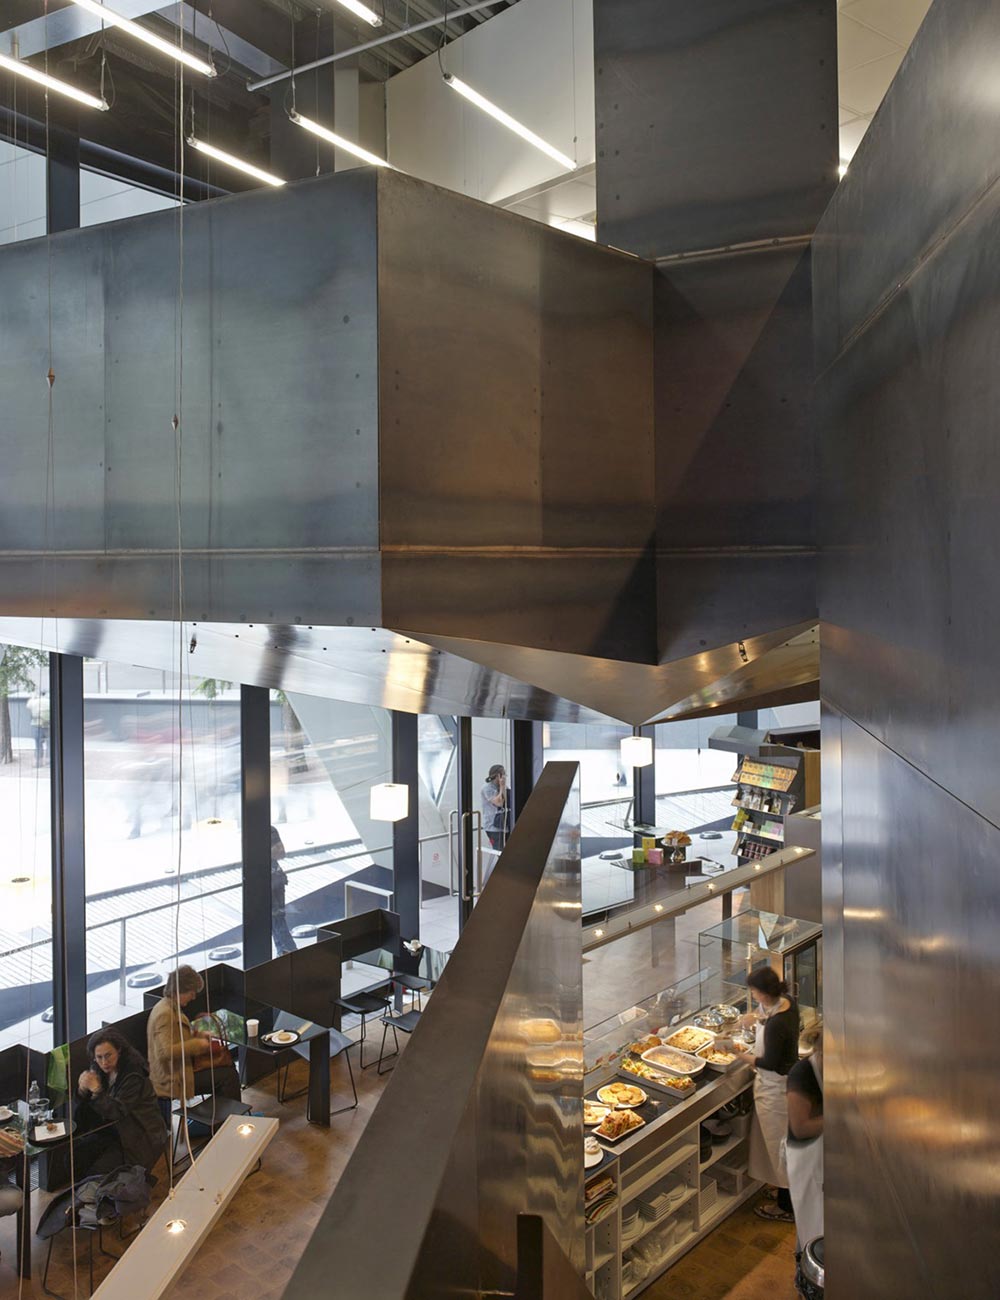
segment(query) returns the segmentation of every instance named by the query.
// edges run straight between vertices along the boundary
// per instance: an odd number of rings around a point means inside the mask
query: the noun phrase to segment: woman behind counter
[[[95,1133],[92,1140],[98,1144],[98,1155],[87,1169],[87,1173],[105,1173],[122,1165],[137,1165],[150,1172],[165,1149],[167,1132],[144,1059],[114,1027],[107,1027],[92,1035],[87,1046],[93,1065],[79,1075],[77,1121],[82,1132],[113,1123],[114,1128]]]
[[[796,1002],[788,994],[787,986],[769,965],[753,970],[747,978],[747,984],[759,1009],[754,1048],[743,1054],[755,1068],[754,1094],[755,1112],[751,1130],[748,1171],[751,1178],[777,1188],[776,1203],[762,1202],[754,1208],[759,1217],[787,1222],[794,1221],[782,1148],[788,1125],[786,1078],[798,1059],[799,1013]]]
[[[204,987],[203,978],[192,967],[185,965],[170,974],[165,984],[163,997],[152,1010],[147,1025],[147,1036],[151,1080],[158,1098],[182,1100],[204,1094],[240,1100],[240,1079],[232,1065],[211,1067],[212,1050],[211,1035],[195,1033],[182,1009],[194,1000]]]

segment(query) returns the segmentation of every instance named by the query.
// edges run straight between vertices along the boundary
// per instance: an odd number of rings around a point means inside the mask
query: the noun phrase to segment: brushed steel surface
[[[995,1082],[1000,1070],[1000,1042],[992,990],[996,988],[1000,894],[996,887],[996,864],[1000,857],[1000,829],[914,768],[847,717],[842,717],[840,767],[823,783],[841,782],[843,849],[841,918],[826,899],[827,912],[843,930],[843,1037],[834,1039],[835,1069],[828,1075],[826,1153],[828,1296],[888,1300],[919,1296],[994,1297],[1000,1288],[1000,1226],[996,1213],[1000,1141]],[[827,955],[826,986],[833,975]]]
[[[183,625],[148,620],[0,619],[0,642],[9,642],[175,672],[179,669],[195,678],[211,677],[415,713],[446,714],[602,723],[613,721],[604,714],[483,666],[383,628],[361,628],[187,623]]]
[[[836,182],[838,109],[836,66],[836,7],[833,0],[721,0],[698,4],[664,4],[662,0],[594,0],[599,239],[647,257],[812,232]]]
[[[288,1296],[361,1295],[377,1300],[432,1300],[514,1290],[518,1213],[540,1214],[578,1272],[584,1266],[582,1089],[583,1078],[578,767],[570,762],[547,764],[372,1117],[369,1121],[286,1290]],[[558,1042],[535,1042],[529,1031],[542,1020],[557,1026]]]
[[[1000,13],[984,0],[933,5],[818,231],[814,249],[816,327],[823,426],[821,608],[823,647],[825,981],[830,1039],[826,1055],[826,1288],[831,1300],[898,1300],[915,1296],[993,1298],[1000,1288],[1000,1228],[996,1208],[1000,1128],[995,1105],[1000,1021],[996,1006],[1000,797],[996,784],[997,638],[1000,631],[995,575],[1000,477],[994,415],[1000,395],[996,358],[1000,327],[998,160],[992,144],[1000,115],[992,53],[1000,33]]]
[[[11,246],[0,252],[4,347],[0,351],[0,440],[7,468],[0,485],[0,567],[6,613],[37,613],[46,607],[87,615],[168,617],[176,609],[176,551],[180,527],[188,609],[239,621],[240,613],[290,622],[333,614],[378,622],[377,302],[374,177],[360,171],[185,208],[182,274],[177,213],[168,211]],[[177,517],[174,429],[182,356],[183,388],[180,526]],[[53,440],[48,447],[48,286],[53,304]]]
[[[697,692],[673,705],[661,721],[725,711],[746,698],[761,707],[816,697],[819,648],[812,635],[803,654],[797,637],[784,644],[781,633],[746,643],[753,662],[740,674],[714,675],[740,661],[736,646],[698,656],[694,662],[653,668],[483,643],[420,638],[386,629],[258,624],[172,623],[159,620],[0,618],[0,644],[9,642],[176,672],[179,666],[197,677],[211,677],[411,712],[595,723],[620,721],[640,726],[662,704],[697,685]]]
[[[388,171],[379,174],[379,263],[381,520],[385,623],[427,634],[461,636],[655,663],[653,606],[652,269],[649,264],[597,247],[538,223]]]

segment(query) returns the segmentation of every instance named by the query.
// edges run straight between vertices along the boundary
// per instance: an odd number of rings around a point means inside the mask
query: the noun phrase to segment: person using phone
[[[506,774],[503,765],[492,765],[480,793],[482,824],[491,845],[495,849],[502,849],[505,842],[507,830],[507,793]]]

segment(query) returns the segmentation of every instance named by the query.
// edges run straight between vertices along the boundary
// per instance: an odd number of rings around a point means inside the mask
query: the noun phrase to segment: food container
[[[688,1025],[680,1028],[665,1038],[665,1045],[685,1053],[692,1054],[701,1048],[714,1042],[715,1036],[712,1032],[696,1026]]]
[[[665,1045],[652,1048],[642,1054],[641,1059],[651,1065],[670,1074],[693,1076],[700,1074],[706,1067],[706,1062],[695,1055]]]
[[[632,861],[633,865],[645,865],[646,861],[646,856],[645,851],[641,848],[633,848],[632,853]]]
[[[663,865],[664,857],[662,848],[652,848],[646,851],[646,857],[649,865]]]
[[[741,1017],[741,1012],[739,1008],[729,1004],[717,1004],[710,1009],[720,1017],[725,1024],[731,1025],[736,1023]]]
[[[720,1015],[713,1011],[709,1011],[700,1014],[694,1018],[693,1025],[704,1029],[715,1034],[719,1033],[723,1030],[725,1023]]]
[[[720,1043],[713,1044],[699,1050],[695,1055],[700,1059],[705,1060],[708,1069],[716,1073],[725,1074],[737,1068],[741,1063],[741,1059],[738,1055],[730,1053],[734,1058],[728,1063],[715,1063],[704,1054],[714,1051],[724,1051]]]

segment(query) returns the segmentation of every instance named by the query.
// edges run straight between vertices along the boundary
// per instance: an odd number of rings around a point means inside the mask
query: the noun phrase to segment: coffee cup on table
[[[257,1038],[259,1031],[259,1020],[254,1018],[246,1019],[246,1025],[247,1037],[250,1039]]]

